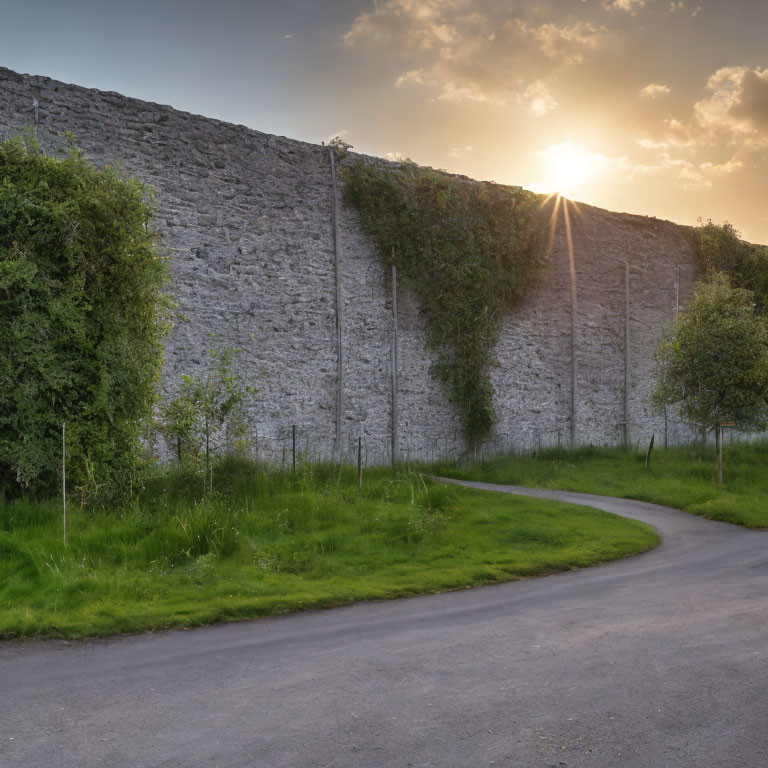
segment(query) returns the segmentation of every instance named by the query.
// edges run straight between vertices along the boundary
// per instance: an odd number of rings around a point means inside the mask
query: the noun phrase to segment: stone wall
[[[171,392],[182,373],[197,373],[205,366],[211,345],[239,347],[239,367],[258,391],[252,418],[258,451],[280,461],[291,440],[291,425],[297,425],[299,449],[318,456],[331,456],[336,428],[337,345],[331,173],[327,148],[270,135],[162,106],[0,68],[0,137],[6,137],[35,122],[34,100],[39,101],[37,135],[48,152],[64,144],[63,133],[71,131],[88,157],[99,165],[116,162],[156,190],[157,225],[171,260],[173,292],[187,321],[177,323],[166,343],[165,385]],[[678,268],[681,304],[690,297],[696,270],[684,227],[647,217],[613,213],[585,205],[569,204],[576,280],[575,351],[576,363],[575,438],[578,443],[619,443],[623,437],[624,403],[625,262],[630,263],[630,420],[632,442],[664,437],[664,419],[650,416],[645,400],[652,382],[652,354],[662,326],[673,318]],[[571,274],[562,208],[555,229],[550,276],[506,321],[493,377],[499,423],[485,450],[530,449],[571,439]],[[391,287],[381,261],[357,223],[356,214],[338,199],[343,320],[344,406],[342,429],[344,451],[350,454],[362,434],[369,464],[388,460],[391,442]],[[399,296],[399,435],[403,458],[429,458],[462,450],[461,419],[431,375],[418,308],[411,296]],[[681,424],[669,420],[670,442],[688,436]]]

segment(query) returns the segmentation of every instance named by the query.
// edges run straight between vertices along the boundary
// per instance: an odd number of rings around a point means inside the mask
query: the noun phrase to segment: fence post
[[[360,434],[358,437],[358,450],[357,454],[358,474],[358,490],[361,491],[362,489],[363,474],[362,463],[362,438]]]
[[[63,512],[63,543],[66,544],[66,423],[64,420],[62,423],[62,490]]]

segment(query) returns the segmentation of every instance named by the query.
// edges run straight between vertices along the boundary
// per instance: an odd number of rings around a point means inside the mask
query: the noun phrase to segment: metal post
[[[629,400],[630,376],[630,296],[629,263],[625,261],[625,331],[624,400],[624,445],[627,449],[630,444]]]
[[[680,268],[678,267],[676,268],[675,291],[674,321],[676,325],[678,321],[679,309],[679,295],[680,273]]]
[[[575,263],[575,259],[568,207],[568,200],[564,198],[563,206],[569,261],[571,296],[571,396],[570,419],[570,442],[571,446],[575,445],[576,437],[577,393],[576,326],[577,302]]]
[[[66,544],[66,423],[65,420],[62,424],[62,489],[63,511],[63,543]]]
[[[34,119],[34,131],[36,138],[38,133],[39,113],[39,102],[37,98],[33,99]]]
[[[360,434],[358,437],[358,452],[357,456],[358,472],[358,490],[361,491],[362,489],[363,472],[362,465],[362,438]]]
[[[293,474],[296,475],[296,425],[292,425],[292,464]]]
[[[342,440],[343,406],[343,356],[342,352],[343,318],[340,264],[340,243],[338,229],[337,202],[337,190],[335,160],[335,151],[332,145],[329,149],[331,167],[332,189],[332,221],[335,275],[336,299],[336,327],[337,349],[337,385],[336,408],[336,428],[334,450],[336,456],[340,459]]]
[[[397,362],[398,340],[398,316],[397,293],[397,273],[394,261],[394,247],[392,253],[392,340],[391,361],[392,415],[392,462],[393,468],[399,461],[398,418],[398,366]]]

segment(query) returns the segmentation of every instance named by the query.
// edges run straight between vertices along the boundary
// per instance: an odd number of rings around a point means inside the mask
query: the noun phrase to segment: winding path
[[[764,768],[768,765],[768,534],[709,521],[656,505],[597,496],[468,483],[477,487],[589,505],[651,523],[661,532],[663,544],[651,552],[598,567],[526,581],[424,597],[301,614],[288,617],[83,643],[37,642],[0,644],[0,764],[3,768],[197,766],[292,768],[334,767],[453,768],[505,767]]]

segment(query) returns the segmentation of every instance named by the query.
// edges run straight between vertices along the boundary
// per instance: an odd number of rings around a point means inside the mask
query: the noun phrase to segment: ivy
[[[718,226],[709,220],[700,224],[693,232],[693,244],[699,268],[706,280],[712,279],[720,273],[726,274],[732,286],[750,291],[759,314],[768,316],[768,247],[745,242],[740,237],[738,231],[728,222]]]
[[[506,311],[518,303],[542,275],[548,263],[542,219],[537,214],[540,204],[539,197],[522,189],[473,181],[415,165],[409,161],[388,167],[360,160],[343,167],[345,200],[358,210],[364,230],[371,236],[386,263],[396,265],[400,281],[415,292],[427,329],[427,347],[436,354],[431,373],[443,384],[451,401],[460,408],[467,442],[472,446],[488,435],[495,421],[490,373],[496,362],[495,351]]]
[[[150,190],[115,167],[99,170],[84,158],[73,142],[63,159],[45,156],[30,135],[0,143],[0,493],[29,492],[40,495],[55,491],[60,481],[62,454],[62,421],[67,423],[68,484],[92,491],[129,483],[141,461],[141,425],[151,414],[162,363],[162,338],[167,326],[169,302],[164,293],[167,265],[158,252],[152,226],[153,209]]]

